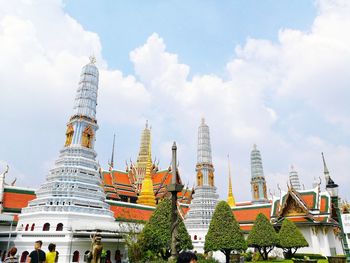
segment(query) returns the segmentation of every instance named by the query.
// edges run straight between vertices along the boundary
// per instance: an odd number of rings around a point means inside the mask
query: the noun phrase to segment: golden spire
[[[141,137],[141,141],[140,148],[137,160],[137,167],[139,168],[146,169],[147,163],[150,156],[151,159],[151,150],[150,152],[151,147],[149,147],[151,139],[151,130],[148,126],[148,121],[146,121],[146,124],[144,129],[142,132]]]
[[[151,153],[151,139],[149,136],[148,147],[148,157],[146,163],[146,169],[144,178],[142,182],[142,186],[140,194],[136,203],[145,205],[154,206],[156,205],[155,195],[154,195],[152,178],[151,177],[152,164]]]
[[[228,162],[229,178],[229,186],[227,202],[228,203],[230,207],[234,207],[235,205],[235,200],[233,194],[232,188],[231,175],[230,165],[229,154],[228,157]]]

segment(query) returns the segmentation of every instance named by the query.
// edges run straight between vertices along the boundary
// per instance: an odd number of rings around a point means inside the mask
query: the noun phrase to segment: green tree
[[[264,214],[260,213],[257,217],[255,221],[254,225],[249,235],[247,240],[248,246],[256,248],[260,253],[264,260],[268,260],[268,255],[275,246],[277,244],[278,238],[277,234],[272,225],[268,219]]]
[[[278,234],[278,240],[277,247],[278,247],[282,248],[285,253],[285,255],[286,259],[290,259],[295,254],[298,249],[302,247],[306,247],[309,245],[308,243],[301,232],[293,222],[287,219],[284,219],[282,226]]]
[[[162,259],[166,259],[170,257],[171,241],[171,200],[165,199],[159,204],[149,220],[143,229],[138,239],[141,249],[145,253],[151,252],[157,255],[161,255]],[[177,250],[179,251],[193,248],[190,235],[189,235],[181,218],[179,217],[177,241],[178,240],[177,246]]]
[[[205,238],[205,245],[204,247],[205,251],[220,251],[225,254],[227,263],[229,262],[231,251],[241,252],[247,250],[247,245],[238,223],[232,213],[230,206],[224,201],[220,201],[217,205],[210,223],[208,232]]]

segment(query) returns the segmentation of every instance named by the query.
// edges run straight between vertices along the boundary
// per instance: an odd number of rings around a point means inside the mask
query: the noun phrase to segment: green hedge
[[[327,259],[326,257],[321,255],[322,254],[303,253],[297,253],[295,254],[294,254],[293,258],[300,259],[304,259],[304,257],[307,257],[311,259]]]

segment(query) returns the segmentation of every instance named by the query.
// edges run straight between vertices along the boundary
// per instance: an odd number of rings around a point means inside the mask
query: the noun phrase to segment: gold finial
[[[96,62],[96,57],[93,55],[92,54],[89,58],[91,64],[95,64]]]
[[[228,163],[229,179],[229,185],[228,196],[227,203],[228,203],[230,207],[234,207],[235,205],[235,200],[233,194],[232,188],[231,175],[230,162],[229,155],[227,155],[228,159]]]

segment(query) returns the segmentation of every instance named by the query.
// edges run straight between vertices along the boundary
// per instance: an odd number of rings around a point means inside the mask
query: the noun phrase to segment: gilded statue
[[[214,175],[212,171],[210,171],[209,174],[209,184],[210,186],[214,186]]]
[[[264,198],[267,199],[267,194],[266,183],[264,183],[263,186],[263,190]]]
[[[201,171],[199,170],[197,173],[197,182],[198,186],[202,186],[203,184],[203,175]]]
[[[254,187],[254,197],[255,199],[259,199],[259,189],[257,188],[259,188],[257,184],[256,184],[252,187]]]
[[[89,126],[85,128],[82,135],[82,146],[89,148],[93,147],[92,146],[92,142],[94,134],[94,133],[91,127]]]
[[[96,232],[92,237],[90,234],[91,244],[91,249],[88,256],[88,262],[91,263],[101,263],[101,256],[103,247],[100,233]]]
[[[74,131],[74,129],[72,125],[70,125],[72,124],[68,125],[66,133],[66,139],[65,146],[69,146],[72,142]]]

